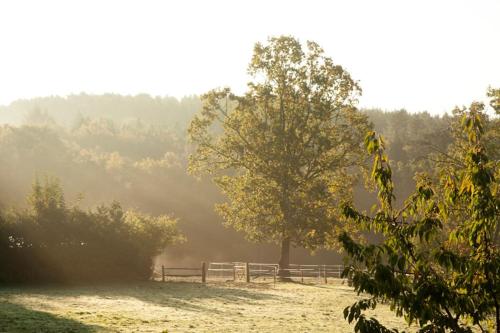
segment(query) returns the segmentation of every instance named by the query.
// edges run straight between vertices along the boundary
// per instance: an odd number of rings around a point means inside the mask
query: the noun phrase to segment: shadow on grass
[[[48,313],[29,309],[20,305],[7,302],[0,302],[0,332],[19,333],[79,333],[102,332],[109,332],[102,327],[93,325],[87,325],[80,322],[53,315]]]
[[[209,312],[215,314],[220,312],[212,306],[208,307],[201,304],[201,300],[214,300],[222,303],[249,304],[256,304],[260,301],[281,298],[271,294],[262,292],[263,287],[251,284],[239,285],[230,284],[224,285],[183,282],[150,282],[119,284],[111,284],[91,286],[80,286],[76,287],[58,286],[34,287],[0,290],[0,296],[8,299],[10,295],[28,294],[45,298],[56,298],[88,296],[101,298],[105,301],[120,300],[131,298],[158,306],[177,308],[190,311]]]

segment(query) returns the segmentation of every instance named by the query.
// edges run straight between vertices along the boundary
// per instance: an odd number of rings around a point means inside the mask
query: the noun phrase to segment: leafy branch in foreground
[[[386,328],[374,318],[367,318],[363,311],[374,308],[380,303],[388,303],[397,316],[404,317],[409,324],[418,324],[420,332],[471,332],[475,330],[500,332],[499,284],[500,268],[499,235],[498,161],[489,161],[482,139],[484,122],[483,104],[475,103],[462,115],[461,127],[465,138],[461,144],[462,152],[459,156],[463,167],[451,168],[441,174],[439,184],[434,184],[427,175],[417,175],[416,191],[405,201],[402,209],[395,209],[391,168],[384,150],[383,140],[373,132],[369,132],[364,142],[369,153],[374,156],[372,177],[378,188],[378,204],[374,216],[369,216],[359,212],[348,203],[343,206],[343,215],[358,223],[363,229],[382,235],[383,241],[377,244],[359,244],[345,232],[339,238],[352,263],[342,275],[351,277],[355,290],[366,297],[344,310],[344,317],[350,322],[355,321],[355,332],[398,332]]]

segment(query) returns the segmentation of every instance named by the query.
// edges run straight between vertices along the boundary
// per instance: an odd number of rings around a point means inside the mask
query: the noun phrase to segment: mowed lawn
[[[62,287],[0,287],[0,332],[66,333],[71,332],[291,332],[352,332],[353,328],[343,318],[343,309],[354,301],[357,297],[350,288],[338,281],[327,285],[319,284],[279,283],[275,285],[266,283],[245,284],[241,283],[219,283],[153,282],[110,286]],[[380,307],[373,313],[378,319],[392,327],[403,329],[407,327],[401,318],[395,318],[386,307]]]

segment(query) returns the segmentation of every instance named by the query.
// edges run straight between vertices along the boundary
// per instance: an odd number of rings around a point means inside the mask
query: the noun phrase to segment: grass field
[[[350,288],[338,282],[326,285],[317,284],[279,283],[275,285],[263,283],[250,284],[212,283],[208,284],[179,282],[148,282],[146,283],[108,286],[68,287],[46,287],[0,288],[0,332],[60,333],[77,332],[291,332],[352,332],[353,328],[343,319],[342,310],[352,303],[357,297]],[[394,317],[387,307],[382,307],[373,315],[383,322],[397,328],[407,328],[402,320]]]

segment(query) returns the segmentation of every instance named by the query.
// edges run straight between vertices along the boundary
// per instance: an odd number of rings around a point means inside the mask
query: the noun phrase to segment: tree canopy
[[[340,239],[351,260],[351,264],[344,273],[352,278],[356,292],[370,295],[345,309],[344,315],[349,322],[356,321],[355,332],[395,332],[380,324],[375,318],[367,318],[363,311],[374,307],[381,302],[388,302],[396,315],[405,317],[408,323],[418,323],[421,332],[472,332],[473,327],[484,332],[489,331],[488,324],[500,331],[500,260],[498,159],[490,159],[485,139],[488,120],[482,103],[474,103],[467,109],[463,108],[454,111],[461,121],[453,127],[455,141],[446,154],[437,163],[438,176],[436,180],[432,175],[418,174],[415,193],[409,197],[401,209],[395,209],[391,168],[384,150],[383,140],[371,131],[366,138],[367,149],[374,157],[372,176],[378,187],[378,205],[373,216],[360,213],[349,204],[344,205],[344,214],[367,230],[384,235],[381,243],[363,244],[357,243],[345,232]]]
[[[82,208],[93,207],[104,202],[119,201],[124,208],[131,207],[154,214],[163,214],[174,212],[188,241],[169,248],[160,259],[176,264],[195,264],[203,260],[271,260],[268,254],[277,252],[275,244],[254,244],[243,239],[243,234],[222,226],[222,218],[214,212],[212,205],[223,200],[220,190],[208,179],[198,182],[186,173],[187,157],[193,148],[187,144],[187,133],[181,129],[187,128],[188,122],[201,107],[200,98],[194,97],[171,104],[147,96],[83,95],[63,97],[45,97],[14,102],[10,106],[0,107],[0,122],[19,117],[21,125],[0,125],[0,181],[0,207],[22,204],[36,174],[57,176],[64,185],[65,198],[70,201],[83,193],[83,198],[79,203]],[[432,116],[426,113],[412,113],[401,110],[384,112],[379,110],[361,110],[379,133],[383,134],[391,161],[397,198],[405,198],[414,188],[413,174],[427,165],[426,158],[435,149],[445,151],[452,138],[446,130],[452,116]],[[333,251],[317,251],[313,257],[307,251],[297,247],[290,252],[296,262],[309,263],[340,262],[342,256]],[[358,184],[354,190],[354,203],[363,209],[369,209],[373,202],[373,197]],[[35,119],[28,115],[38,108],[54,121]]]
[[[361,91],[358,85],[344,69],[325,56],[323,51],[315,42],[308,42],[304,50],[300,42],[292,37],[281,36],[269,39],[268,45],[256,43],[249,71],[254,80],[248,84],[248,91],[242,96],[235,95],[229,88],[210,91],[202,97],[203,109],[193,120],[189,128],[190,139],[197,145],[195,151],[190,157],[189,170],[194,173],[208,172],[227,198],[226,202],[218,205],[217,209],[227,224],[245,232],[248,238],[259,241],[266,240],[281,242],[281,267],[288,266],[290,244],[313,249],[326,244],[332,244],[339,226],[337,207],[341,197],[349,196],[357,168],[363,164],[362,139],[368,127],[368,120],[354,106]]]

